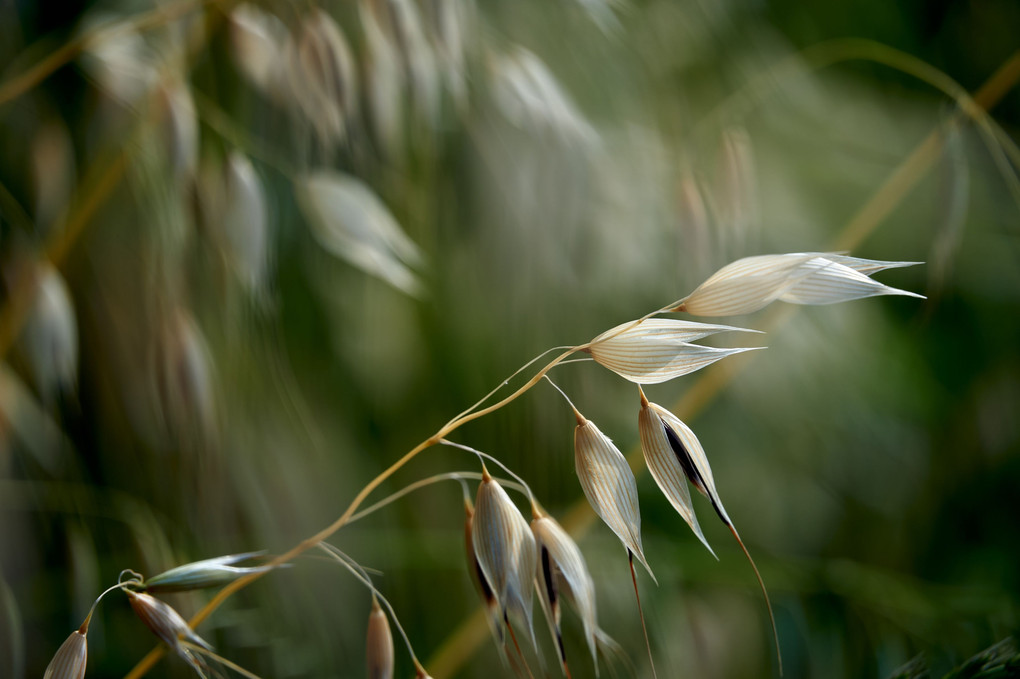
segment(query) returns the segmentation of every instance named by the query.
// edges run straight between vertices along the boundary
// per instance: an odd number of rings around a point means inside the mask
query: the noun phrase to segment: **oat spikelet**
[[[486,608],[487,620],[491,631],[499,647],[503,648],[505,640],[502,624],[500,605],[479,563],[475,550],[473,538],[474,508],[466,495],[464,500],[465,514],[465,541],[468,569],[473,583]]]
[[[619,538],[629,553],[634,554],[654,579],[654,575],[644,556],[641,538],[641,521],[635,477],[627,461],[608,436],[602,433],[592,421],[588,420],[575,410],[578,424],[575,430],[575,466],[577,475],[583,490],[592,508]]]
[[[173,568],[146,580],[141,587],[148,592],[179,592],[224,585],[240,577],[270,570],[280,566],[257,566],[241,567],[234,564],[260,556],[263,552],[252,552],[225,556],[194,562]]]
[[[719,316],[744,314],[756,311],[777,300],[800,304],[830,304],[878,295],[904,295],[921,298],[921,295],[887,286],[869,278],[869,274],[886,269],[913,265],[915,262],[886,262],[820,253],[791,253],[776,255],[766,255],[743,258],[720,269],[674,307],[674,311],[683,311],[702,316]]]
[[[372,609],[369,617],[366,646],[366,654],[369,679],[392,679],[394,666],[394,643],[387,616],[380,606],[374,594],[372,600]]]
[[[747,329],[722,325],[712,325],[688,321],[665,319],[647,319],[636,325],[632,322],[622,324],[603,333],[592,341],[588,351],[596,362],[633,382],[640,384],[660,383],[698,370],[726,357],[755,348],[720,348],[698,345],[690,342],[724,331],[757,332]]]
[[[177,653],[203,677],[205,664],[187,647],[186,642],[211,652],[213,648],[194,632],[180,614],[166,603],[148,594],[125,590],[132,608],[136,614],[156,636]]]
[[[472,533],[476,556],[485,578],[492,587],[505,613],[519,617],[525,624],[536,647],[532,621],[533,584],[537,560],[536,543],[528,523],[503,489],[488,473],[483,466],[483,480],[478,489]]]
[[[741,539],[723,506],[717,490],[708,460],[703,448],[692,430],[670,411],[656,404],[649,403],[642,391],[642,418],[646,411],[650,413],[649,419],[660,424],[666,443],[673,454],[679,468],[690,483],[709,500],[717,513],[734,537],[751,565],[762,592],[769,616],[776,648],[780,674],[782,674],[782,658],[774,615],[766,587],[753,559]],[[699,528],[697,532],[704,542]],[[644,442],[644,430],[641,438]]]
[[[80,629],[73,632],[58,649],[45,671],[43,679],[82,679],[85,675],[87,659],[87,641],[85,632]]]
[[[647,466],[659,488],[696,535],[711,553],[715,555],[703,534],[696,518],[687,485],[684,469],[669,443],[661,413],[664,409],[649,403],[641,391],[642,406],[639,416],[639,430],[642,450]]]
[[[531,524],[539,555],[537,570],[540,594],[546,607],[551,614],[555,628],[555,638],[561,663],[566,675],[570,675],[567,664],[560,626],[559,586],[561,582],[573,600],[581,618],[597,675],[596,636],[597,627],[594,584],[580,550],[574,541],[556,521],[539,510]]]

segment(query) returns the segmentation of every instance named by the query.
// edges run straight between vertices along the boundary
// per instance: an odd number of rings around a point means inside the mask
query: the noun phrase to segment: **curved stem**
[[[368,588],[374,597],[382,601],[387,609],[403,640],[416,670],[424,673],[424,669],[414,651],[409,638],[399,620],[390,602],[374,585],[366,570],[351,557],[333,545],[323,542],[318,547],[324,551],[342,565],[364,585]]]

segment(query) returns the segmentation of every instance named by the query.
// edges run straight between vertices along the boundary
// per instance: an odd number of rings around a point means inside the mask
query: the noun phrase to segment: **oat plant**
[[[727,45],[754,44],[697,3],[477,3],[470,0],[356,0],[341,2],[172,0],[99,4],[67,18],[57,47],[31,8],[0,6],[0,255],[3,290],[0,311],[0,505],[56,517],[47,525],[11,521],[10,535],[40,535],[59,544],[42,555],[3,555],[17,567],[0,577],[0,609],[13,629],[22,615],[6,581],[21,578],[85,621],[67,637],[31,641],[32,654],[49,658],[44,679],[83,679],[132,659],[127,679],[146,677],[165,654],[174,676],[408,676],[453,675],[482,639],[494,646],[486,676],[677,676],[768,637],[773,676],[811,674],[798,630],[814,623],[801,604],[811,586],[761,558],[791,521],[780,499],[753,516],[748,482],[767,464],[803,475],[794,458],[747,450],[743,476],[726,459],[746,430],[671,404],[677,393],[702,404],[727,387],[746,400],[737,366],[759,366],[770,381],[745,380],[767,412],[773,395],[814,380],[822,351],[841,355],[819,398],[831,396],[832,386],[868,419],[850,363],[893,372],[906,351],[887,335],[867,336],[869,314],[893,314],[887,295],[930,313],[938,300],[882,282],[921,262],[863,259],[858,254],[935,261],[926,292],[946,290],[967,217],[969,154],[976,148],[1020,208],[1020,149],[987,111],[1020,77],[1016,59],[973,96],[945,74],[901,52],[868,41],[836,41],[768,60],[747,51],[723,78],[700,70],[714,48],[689,37],[726,32]],[[820,115],[816,70],[857,59],[884,66],[933,88],[955,106],[835,241],[802,227],[807,207],[780,236],[766,230],[791,195],[782,162],[769,165],[753,113],[778,94],[801,116]],[[864,243],[942,147],[949,157],[941,220],[931,250],[904,238]],[[838,556],[815,567],[818,582],[895,620],[903,608],[930,606],[911,583],[857,569]],[[872,474],[850,471],[853,502],[887,512],[896,470]],[[991,403],[1015,393],[989,378],[979,436],[995,444],[1009,429]],[[757,615],[711,591],[753,573],[764,604]],[[843,304],[852,318],[804,309],[795,332],[778,332],[792,307]],[[817,203],[843,204],[865,180],[854,175]],[[515,370],[480,367],[469,346],[483,346]],[[59,552],[71,574],[66,584],[38,562]],[[835,518],[803,525],[821,551]],[[524,292],[505,298],[488,286],[503,279]],[[908,452],[920,436],[888,424]],[[744,70],[755,75],[728,92],[722,84]],[[708,104],[675,88],[681,74]],[[11,652],[11,677],[25,676],[21,655]],[[457,593],[433,570],[456,571]],[[898,408],[902,394],[890,387],[883,405]],[[769,360],[779,352],[800,352],[800,362]],[[586,516],[605,524],[584,537]],[[866,162],[890,153],[876,141]],[[910,634],[925,640],[936,633],[917,625]],[[905,591],[889,603],[873,592]],[[306,667],[309,657],[341,666]]]

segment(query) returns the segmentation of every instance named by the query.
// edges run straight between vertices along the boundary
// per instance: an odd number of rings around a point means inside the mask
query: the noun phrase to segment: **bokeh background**
[[[127,567],[149,575],[188,561],[259,549],[279,554],[334,520],[366,482],[534,356],[552,346],[577,343],[683,296],[718,267],[742,255],[844,249],[868,258],[927,262],[877,276],[928,298],[883,297],[830,307],[773,309],[729,322],[767,330],[762,350],[647,391],[694,428],[710,456],[720,494],[771,590],[787,677],[890,677],[906,664],[937,677],[1016,632],[1020,602],[1020,359],[1019,4],[1008,0],[964,2],[626,0],[395,0],[318,2],[8,2],[0,3],[0,351],[0,677],[37,677],[101,592]],[[767,615],[750,567],[703,497],[694,502],[718,561],[701,546],[637,464],[645,550],[659,583],[638,573],[658,676],[778,676]],[[372,572],[435,677],[510,677],[485,629],[464,563],[462,490],[449,481],[417,492],[334,535],[332,542]],[[232,597],[199,631],[225,656],[264,677],[362,677],[369,594],[348,573],[311,552]],[[515,403],[458,431],[454,438],[498,457],[530,483],[542,503],[576,535],[596,582],[600,623],[631,658],[601,666],[622,676],[650,676],[625,556],[612,532],[591,520],[573,470],[572,415],[560,396],[543,383]],[[636,450],[638,399],[634,386],[589,362],[557,367],[553,378],[625,453]],[[116,592],[103,601],[91,626],[89,676],[123,676],[156,641]],[[383,484],[372,500],[436,473],[478,470],[469,454],[431,449]],[[563,622],[575,677],[594,676],[576,615]],[[206,592],[167,597],[186,616],[202,607]],[[149,676],[187,677],[190,668],[171,656]],[[544,623],[536,627],[550,677],[557,673]],[[398,643],[397,675],[414,674]]]

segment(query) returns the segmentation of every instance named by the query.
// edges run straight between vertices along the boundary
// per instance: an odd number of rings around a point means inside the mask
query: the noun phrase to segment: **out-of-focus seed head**
[[[594,584],[580,550],[574,541],[556,521],[543,513],[536,517],[531,524],[539,555],[536,574],[540,585],[540,593],[547,608],[552,612],[556,629],[556,639],[559,649],[561,662],[566,663],[560,628],[560,612],[558,598],[558,581],[562,581],[576,606],[583,624],[593,660],[597,667],[595,631],[597,627],[595,593]]]
[[[229,19],[229,32],[231,52],[237,68],[263,95],[278,103],[285,103],[289,89],[287,84],[285,62],[279,58],[286,46],[288,35],[285,26],[274,16],[249,3],[238,4],[231,12]]]
[[[266,199],[262,184],[253,166],[246,156],[236,151],[227,156],[225,170],[225,210],[222,221],[223,233],[228,259],[240,281],[250,293],[258,293],[265,290],[268,276],[270,238]]]
[[[403,60],[385,0],[360,0],[359,5],[359,14],[364,36],[364,55],[366,78],[365,84],[369,118],[374,136],[384,155],[392,162],[401,159],[404,149],[405,92],[407,79]]]
[[[90,41],[83,55],[83,62],[87,71],[91,73],[100,89],[122,104],[129,106],[135,105],[149,92],[156,81],[155,54],[138,31],[122,29],[106,33],[101,40]],[[92,14],[83,26],[83,32],[87,33],[123,21],[122,17],[105,14]]]
[[[387,616],[373,596],[372,607],[368,622],[366,652],[369,679],[392,679],[394,668],[394,643]]]
[[[411,267],[421,267],[424,258],[419,248],[402,229],[385,204],[367,185],[355,177],[341,173],[320,171],[307,175],[299,180],[297,194],[299,206],[311,225],[313,234],[324,249],[369,273],[380,278],[409,295],[421,294],[421,284]]]
[[[483,470],[483,480],[478,489],[472,535],[476,554],[483,573],[495,592],[497,599],[505,611],[522,619],[534,639],[532,620],[533,583],[536,571],[537,555],[535,540],[528,523],[502,487]]]
[[[695,340],[724,331],[757,332],[752,330],[730,326],[705,324],[691,321],[651,318],[636,324],[632,322],[619,325],[593,339],[588,351],[597,363],[638,384],[660,383],[698,370],[725,357],[752,350],[756,348],[720,348],[691,344]]]
[[[428,22],[430,26],[438,64],[448,93],[453,102],[457,113],[462,114],[467,110],[468,100],[466,63],[467,41],[471,28],[468,4],[465,0],[433,0],[427,4]]]
[[[75,182],[75,151],[70,135],[65,124],[57,118],[41,126],[33,138],[29,161],[34,197],[34,206],[35,222],[40,229],[47,230],[54,226],[62,211],[68,207]]]
[[[156,118],[159,122],[167,159],[173,169],[175,176],[181,183],[194,177],[198,162],[199,131],[197,113],[192,96],[182,76],[170,75],[161,81],[156,89],[155,110]]]
[[[155,370],[155,385],[162,418],[168,434],[177,438],[195,436],[202,441],[212,441],[216,433],[216,415],[211,358],[201,333],[190,313],[183,309],[179,309],[169,314],[158,340]]]
[[[354,61],[346,39],[338,24],[323,10],[315,9],[306,16],[288,44],[286,58],[289,82],[294,103],[312,125],[320,141],[330,148],[345,138],[349,123],[356,115],[357,85]]]
[[[69,392],[75,386],[78,364],[78,327],[70,294],[66,284],[58,272],[49,263],[40,263],[26,273],[34,278],[35,294],[22,334],[22,346],[43,400],[49,402],[58,392]]]
[[[61,645],[51,660],[44,673],[43,679],[82,679],[85,675],[87,660],[87,641],[86,636],[81,630],[76,630]]]
[[[594,510],[619,538],[627,550],[635,555],[654,578],[645,558],[641,541],[641,522],[636,483],[633,472],[622,454],[609,438],[599,430],[595,424],[578,413],[578,424],[575,430],[575,466],[577,475],[587,499]]]
[[[698,523],[691,501],[684,469],[681,463],[669,442],[661,414],[662,409],[648,402],[642,393],[642,406],[639,416],[639,430],[642,449],[647,466],[659,488],[680,515],[685,520],[702,543],[714,554],[707,542]]]

